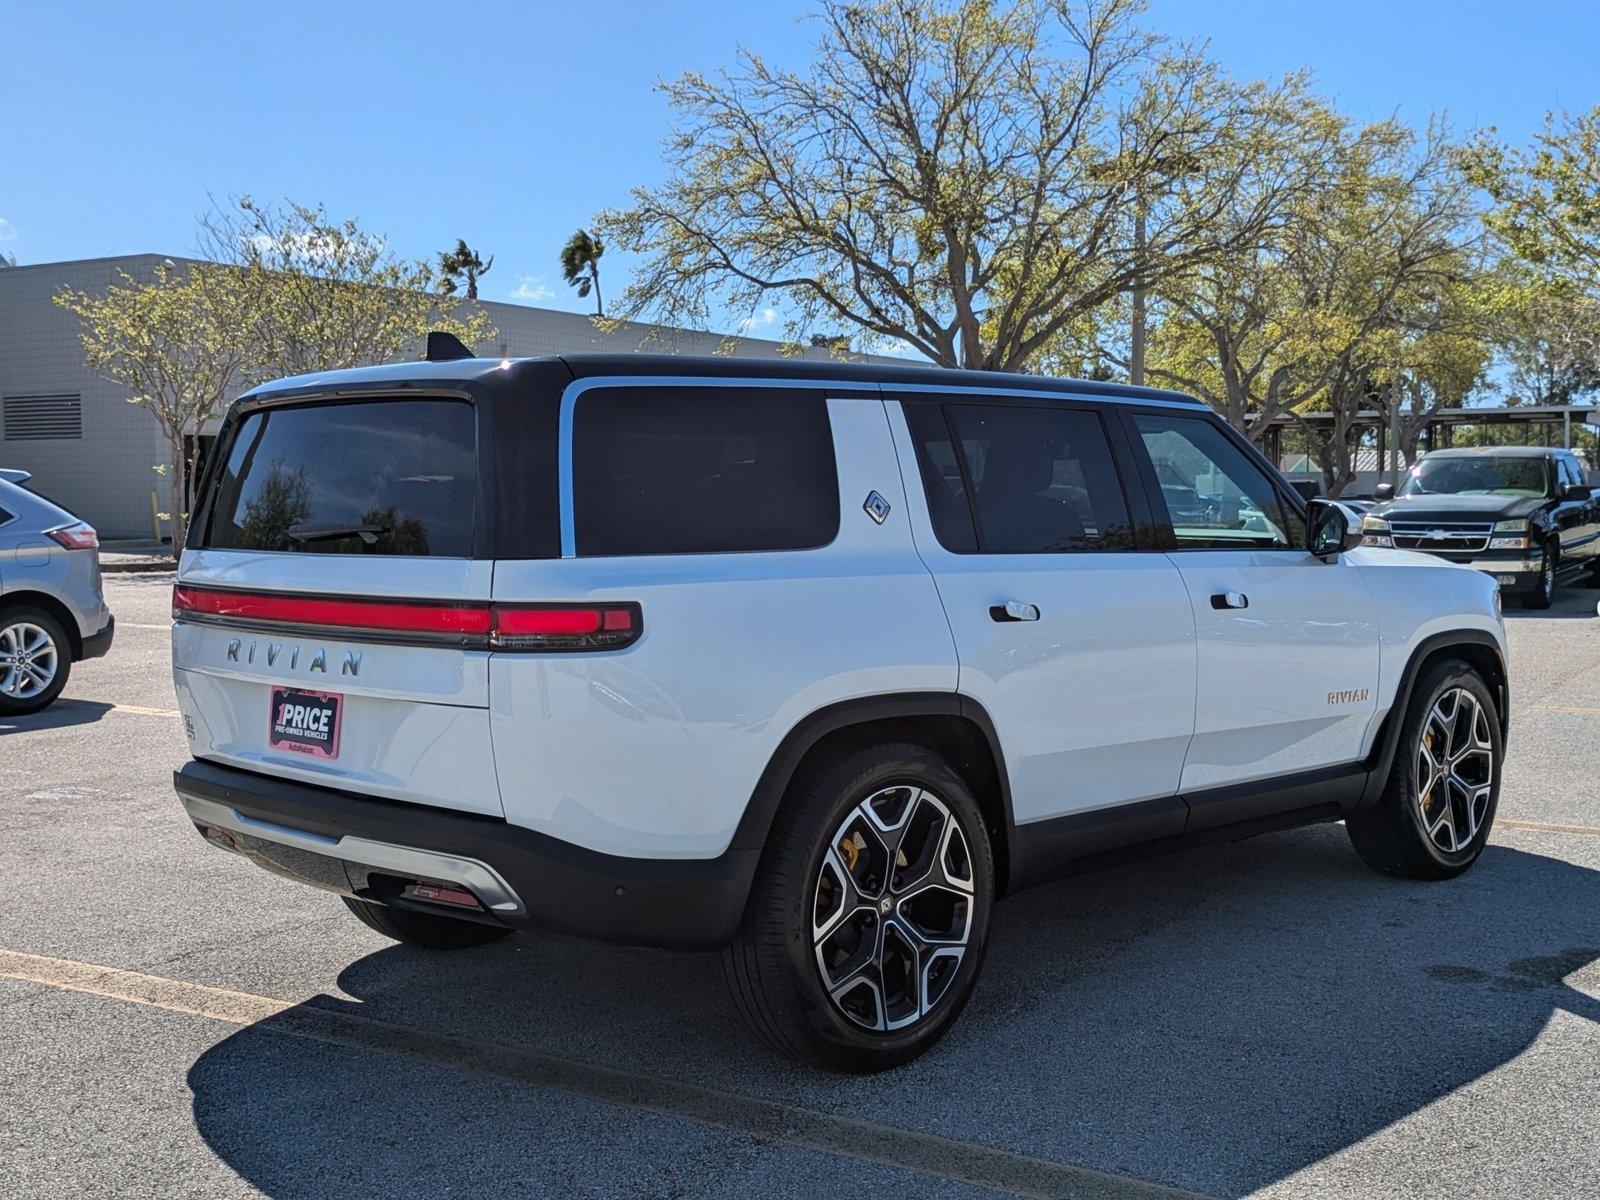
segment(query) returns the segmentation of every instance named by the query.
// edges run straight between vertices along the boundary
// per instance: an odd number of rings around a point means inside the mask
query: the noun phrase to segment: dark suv
[[[1377,506],[1365,517],[1362,528],[1364,545],[1416,550],[1475,567],[1494,576],[1504,592],[1517,593],[1526,608],[1549,608],[1560,575],[1600,573],[1600,501],[1587,483],[1583,465],[1571,451],[1551,448],[1487,447],[1438,450],[1424,456],[1409,470],[1397,493],[1388,483],[1376,488]]]

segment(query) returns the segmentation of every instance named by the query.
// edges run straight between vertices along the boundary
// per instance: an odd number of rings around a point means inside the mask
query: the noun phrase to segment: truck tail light
[[[67,550],[98,550],[99,544],[96,530],[85,522],[76,523],[47,531],[45,535]]]

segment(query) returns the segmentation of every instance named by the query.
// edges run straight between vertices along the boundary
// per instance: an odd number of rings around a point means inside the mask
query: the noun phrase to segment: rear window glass
[[[217,483],[203,546],[214,548],[302,553],[464,557],[472,555],[477,463],[474,411],[466,402],[442,400],[387,400],[269,409],[250,414],[238,426]]]
[[[606,389],[586,393],[575,407],[572,460],[576,549],[580,555],[600,556],[794,550],[818,547],[833,541],[839,526],[838,487],[828,412],[821,393],[781,388],[652,388]]]

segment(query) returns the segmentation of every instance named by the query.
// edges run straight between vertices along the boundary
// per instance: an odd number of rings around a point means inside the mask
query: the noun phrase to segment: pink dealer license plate
[[[338,755],[342,706],[342,697],[337,694],[274,686],[271,691],[268,743],[271,748],[288,750],[323,759],[333,759]]]

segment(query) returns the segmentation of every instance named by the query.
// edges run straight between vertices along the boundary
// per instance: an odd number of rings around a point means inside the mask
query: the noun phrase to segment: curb
[[[169,572],[177,569],[177,560],[166,559],[157,561],[108,563],[102,561],[100,568],[102,574],[146,573]]]

